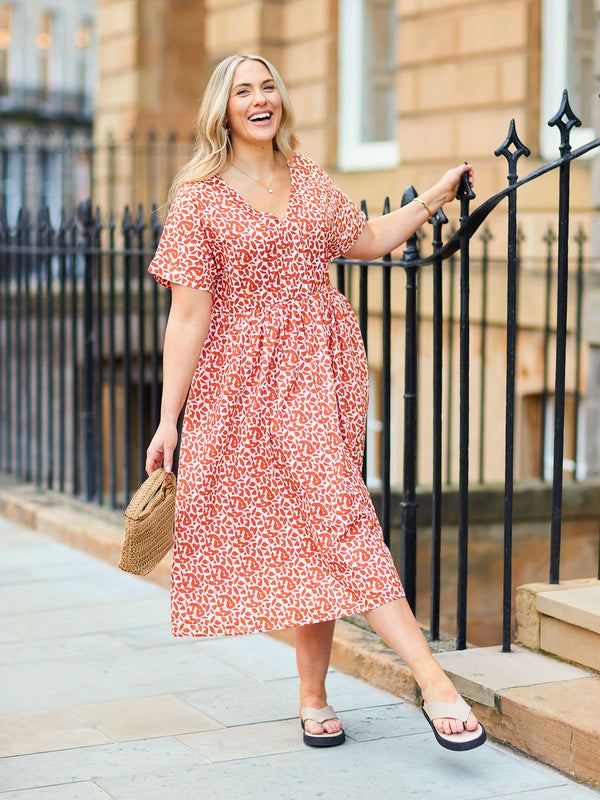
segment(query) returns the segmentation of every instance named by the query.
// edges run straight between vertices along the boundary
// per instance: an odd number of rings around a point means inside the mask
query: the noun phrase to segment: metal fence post
[[[77,218],[80,228],[79,244],[83,257],[84,282],[83,311],[83,401],[82,414],[84,449],[85,500],[91,502],[96,496],[95,454],[94,397],[94,346],[95,342],[93,293],[94,285],[92,243],[94,223],[90,201],[86,199],[77,206]]]

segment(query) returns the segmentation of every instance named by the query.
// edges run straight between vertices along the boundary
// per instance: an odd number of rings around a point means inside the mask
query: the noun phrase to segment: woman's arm
[[[174,451],[177,444],[177,421],[187,395],[209,327],[212,307],[212,295],[208,292],[199,290],[176,284],[171,284],[172,302],[166,329],[163,352],[163,385],[160,423],[147,450],[146,472],[149,474],[163,464],[166,471],[171,472]]]
[[[469,176],[469,184],[473,185],[473,169],[471,165],[462,165],[445,173],[438,183],[418,196],[425,201],[429,209],[421,202],[412,202],[391,213],[368,221],[356,242],[345,255],[350,258],[368,261],[377,259],[400,246],[429,218],[429,211],[433,214],[446,203],[454,199],[463,173],[467,172]]]

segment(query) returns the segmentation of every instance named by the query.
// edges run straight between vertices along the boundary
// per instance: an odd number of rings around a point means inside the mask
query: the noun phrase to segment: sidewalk
[[[525,800],[594,800],[600,793],[569,781],[565,776],[492,743],[470,753],[452,753],[439,748],[419,710],[396,697],[334,670],[327,681],[331,702],[342,715],[349,741],[340,748],[320,750],[304,747],[295,715],[298,688],[293,649],[265,635],[204,640],[172,640],[169,635],[168,592],[155,584],[121,573],[115,568],[40,534],[0,518],[0,745],[0,800],[201,800],[205,799],[286,800],[341,796],[346,800],[398,796],[418,798],[443,795],[500,800],[515,795]]]

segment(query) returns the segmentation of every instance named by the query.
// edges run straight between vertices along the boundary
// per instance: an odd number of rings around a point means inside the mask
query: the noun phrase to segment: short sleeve
[[[217,270],[209,236],[203,223],[202,205],[196,184],[190,183],[180,188],[173,199],[156,252],[148,269],[160,284],[168,288],[174,283],[213,293],[216,285]]]
[[[332,215],[328,240],[329,260],[332,261],[348,252],[360,236],[366,223],[366,216],[347,195],[331,181],[332,203]]]

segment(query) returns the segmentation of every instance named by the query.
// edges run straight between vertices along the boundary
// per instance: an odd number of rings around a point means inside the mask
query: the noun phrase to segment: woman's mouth
[[[253,115],[248,118],[250,122],[257,123],[268,123],[272,117],[272,112],[261,112]]]

